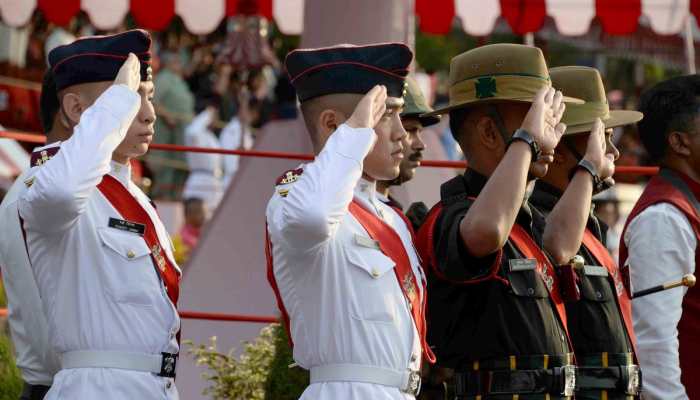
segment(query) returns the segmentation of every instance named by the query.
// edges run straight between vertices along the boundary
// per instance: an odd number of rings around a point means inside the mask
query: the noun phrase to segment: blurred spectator
[[[184,207],[185,223],[178,234],[173,237],[174,250],[174,255],[178,264],[182,266],[189,258],[192,251],[197,245],[201,230],[208,218],[208,211],[205,202],[200,198],[189,198],[184,201]]]
[[[286,71],[279,76],[274,91],[276,103],[271,119],[296,119],[297,115],[297,101],[296,92],[294,88],[291,84]]]
[[[239,95],[239,105],[238,116],[232,118],[222,131],[220,137],[221,147],[226,149],[235,150],[241,149],[248,150],[252,148],[254,144],[254,134],[253,129],[260,127],[262,120],[262,102],[255,98],[248,98],[248,92],[243,89]],[[239,168],[240,156],[226,156],[224,159],[224,174],[223,183],[224,189],[227,189],[233,177]]]
[[[48,55],[51,50],[59,46],[69,44],[75,41],[76,37],[69,28],[64,28],[59,26],[54,28],[51,32],[46,39],[44,47],[44,54],[48,66]],[[74,28],[75,22],[70,25]]]
[[[198,198],[203,200],[209,210],[214,211],[221,200],[223,193],[222,177],[223,173],[223,164],[222,155],[218,154],[188,152],[186,156],[190,172],[185,185],[183,193],[183,198]],[[195,117],[185,130],[185,144],[188,146],[218,148],[222,147],[219,139],[211,129],[212,124],[217,122],[218,111],[215,107],[209,106]]]
[[[615,260],[618,260],[621,229],[621,215],[617,193],[613,187],[599,194],[594,197],[594,211],[596,216],[604,225],[602,235],[605,239],[605,245]]]
[[[155,78],[155,93],[154,104],[157,116],[155,130],[154,143],[177,144],[184,145],[184,129],[194,116],[194,97],[183,78],[183,72],[182,63],[179,55],[171,52],[163,52],[160,57],[162,69]],[[153,174],[153,189],[151,195],[154,199],[176,200],[180,198],[180,193],[187,176],[185,160],[185,154],[181,152],[157,152],[157,154],[148,156],[149,167]]]

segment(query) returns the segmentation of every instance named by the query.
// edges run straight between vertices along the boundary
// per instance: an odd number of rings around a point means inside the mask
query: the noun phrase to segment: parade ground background
[[[602,71],[611,109],[636,109],[640,92],[651,85],[673,76],[695,72],[700,0],[641,0],[233,0],[0,0],[0,199],[21,171],[29,167],[29,152],[43,141],[37,103],[48,50],[84,35],[113,33],[136,27],[152,32],[156,91],[168,94],[156,98],[157,125],[155,143],[148,155],[133,163],[135,181],[152,197],[175,242],[184,272],[180,300],[183,344],[176,382],[182,399],[229,398],[270,398],[271,370],[285,340],[278,337],[281,329],[265,331],[262,339],[247,347],[243,343],[257,340],[262,328],[279,319],[276,304],[265,275],[264,210],[279,174],[312,158],[311,145],[297,109],[295,94],[282,66],[285,55],[297,47],[319,47],[342,43],[404,42],[416,51],[412,73],[434,107],[447,103],[447,74],[451,57],[480,45],[503,42],[524,43],[541,47],[550,66],[589,65]],[[611,226],[608,241],[615,256],[624,219],[656,168],[650,166],[634,126],[615,129],[614,140],[620,150],[615,189],[600,194],[595,205],[599,217]],[[424,130],[425,159],[415,178],[392,192],[404,206],[420,200],[430,206],[438,200],[440,184],[463,170],[465,163],[451,135],[446,117],[439,124]],[[207,220],[203,226],[190,226],[183,191],[187,176],[196,166],[191,154],[212,155],[221,163],[236,160],[221,203],[206,210]],[[217,115],[209,127],[215,134],[235,118],[245,127],[237,143],[212,147],[187,142],[185,133],[193,118],[208,107]],[[16,398],[21,384],[8,338],[4,297],[0,290],[0,400]],[[216,336],[216,350],[196,345],[209,345]],[[216,379],[201,378],[204,372]]]

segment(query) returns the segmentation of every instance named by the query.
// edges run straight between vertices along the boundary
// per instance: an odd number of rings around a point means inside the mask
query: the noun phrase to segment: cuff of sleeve
[[[108,110],[116,118],[120,121],[124,121],[126,118],[133,119],[139,110],[141,100],[141,96],[137,93],[130,89],[125,85],[121,84],[117,84],[109,87],[98,99],[96,104]]]
[[[335,141],[335,148],[337,153],[345,157],[356,161],[361,164],[364,159],[373,147],[376,140],[376,134],[372,128],[352,128],[345,124],[341,124],[338,128],[331,136],[331,140]]]

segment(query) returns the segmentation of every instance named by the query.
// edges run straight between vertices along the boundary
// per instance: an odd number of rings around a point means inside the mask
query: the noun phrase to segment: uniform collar
[[[562,192],[557,188],[540,180],[538,180],[535,185],[534,191],[533,192],[529,199],[532,204],[539,209],[548,213],[552,210],[562,195]]]
[[[31,153],[30,164],[31,167],[40,166],[44,163],[50,159],[60,150],[60,146],[61,142],[59,141],[47,145],[35,148]]]
[[[354,191],[355,196],[359,198],[367,201],[374,204],[378,201],[376,189],[376,182],[371,182],[363,178],[358,181]]]
[[[109,174],[121,182],[124,186],[128,188],[131,180],[131,167],[130,163],[122,164],[112,160],[110,163],[110,170]]]

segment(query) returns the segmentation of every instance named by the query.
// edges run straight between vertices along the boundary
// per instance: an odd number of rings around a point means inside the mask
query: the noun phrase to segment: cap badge
[[[489,76],[489,77],[478,78],[475,83],[476,97],[479,99],[494,97],[497,91],[496,85],[496,81],[494,77]]]

